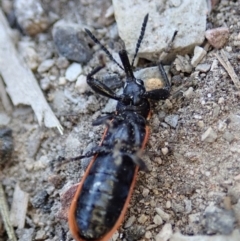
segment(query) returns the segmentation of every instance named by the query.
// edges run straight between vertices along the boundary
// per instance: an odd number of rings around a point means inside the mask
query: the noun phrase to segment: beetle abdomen
[[[133,178],[136,165],[132,161],[130,157],[123,155],[115,156],[111,153],[103,155],[98,155],[84,183],[77,202],[76,214],[76,221],[79,228],[80,235],[86,239],[98,239],[110,230],[114,225],[118,219],[126,201]]]

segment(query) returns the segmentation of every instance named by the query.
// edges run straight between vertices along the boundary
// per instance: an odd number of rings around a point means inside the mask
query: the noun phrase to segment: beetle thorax
[[[142,80],[138,79],[136,79],[129,81],[128,79],[125,83],[125,85],[123,90],[123,94],[127,96],[131,99],[131,104],[136,106],[141,105],[141,104],[143,100],[143,96],[145,92],[146,91]]]

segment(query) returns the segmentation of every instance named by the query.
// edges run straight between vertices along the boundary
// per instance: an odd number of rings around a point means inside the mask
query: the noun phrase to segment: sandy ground
[[[211,65],[211,70],[205,73],[197,73],[193,71],[192,75],[181,74],[179,82],[173,80],[172,93],[181,88],[179,94],[169,98],[170,104],[158,103],[153,104],[152,117],[149,123],[151,133],[144,158],[150,169],[150,173],[140,172],[138,176],[138,181],[123,224],[116,235],[115,240],[153,240],[160,231],[165,223],[171,223],[174,232],[179,231],[186,235],[224,233],[221,229],[214,231],[206,225],[206,218],[204,214],[207,207],[213,205],[226,210],[232,210],[239,199],[239,179],[240,170],[239,159],[240,129],[239,104],[240,92],[234,85],[229,76],[216,59],[215,54],[218,50],[210,49],[206,57],[202,62]],[[63,137],[57,131],[39,127],[31,109],[23,106],[15,107],[8,127],[13,130],[14,144],[15,148],[11,162],[7,163],[1,171],[1,180],[10,206],[15,186],[18,182],[23,191],[29,193],[30,197],[27,210],[25,228],[15,230],[20,240],[72,240],[61,204],[63,193],[72,185],[79,182],[86,166],[86,161],[66,164],[51,171],[48,162],[60,156],[77,156],[99,142],[104,126],[92,127],[91,122],[101,113],[101,109],[106,105],[107,99],[91,92],[81,95],[81,100],[89,103],[84,114],[79,112],[77,105],[70,101],[65,101],[63,109],[52,102],[53,96],[67,90],[75,97],[79,95],[74,88],[74,83],[68,82],[62,87],[57,79],[52,81],[51,87],[43,93],[49,101],[65,129]],[[239,39],[240,28],[239,1],[224,1],[210,14],[208,22],[214,27],[225,25],[229,27],[230,33],[229,41],[224,48],[237,75],[239,75],[240,48]],[[110,29],[113,21],[107,22],[99,17],[97,23],[91,11],[105,11],[110,5],[110,1],[106,1],[102,4],[88,1],[80,8],[78,1],[44,1],[43,3],[44,8],[53,10],[62,17],[69,18],[71,9],[73,13],[73,22],[79,16],[86,19],[86,24],[104,25],[106,29]],[[50,31],[41,36],[47,40],[42,43],[39,36],[32,39],[36,45],[36,51],[43,56],[51,49],[50,57],[57,58],[56,48],[51,48],[53,44]],[[218,136],[214,142],[201,141],[201,136],[210,126]],[[170,115],[178,115],[178,120],[176,128],[171,127],[163,120]],[[7,240],[2,223],[0,221],[0,241]],[[99,53],[95,53],[89,65],[91,67],[96,66]],[[189,87],[193,87],[193,94],[185,98],[183,94]],[[159,209],[165,212],[165,217],[158,214]],[[233,216],[237,218],[240,214],[235,210]],[[108,31],[103,42],[108,42]],[[240,228],[236,221],[233,227]],[[36,77],[40,80],[40,76],[36,72]],[[56,70],[61,74],[61,69]]]

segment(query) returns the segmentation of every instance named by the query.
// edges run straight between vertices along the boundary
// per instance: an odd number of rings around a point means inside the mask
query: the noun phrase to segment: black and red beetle
[[[70,230],[75,240],[80,241],[93,240],[106,241],[111,237],[122,222],[133,191],[139,167],[145,168],[144,162],[140,157],[140,153],[144,148],[147,142],[149,134],[149,128],[147,125],[147,120],[150,115],[150,104],[148,99],[157,100],[164,100],[168,98],[170,93],[170,84],[164,69],[160,62],[159,69],[165,82],[165,88],[146,91],[142,80],[135,78],[132,70],[134,61],[137,54],[144,35],[148,19],[148,13],[144,19],[141,30],[140,36],[136,45],[136,49],[132,64],[129,61],[126,50],[121,50],[119,54],[123,67],[114,59],[110,53],[89,30],[86,29],[86,33],[91,37],[94,42],[100,45],[110,59],[125,71],[126,77],[122,95],[117,95],[109,88],[93,76],[104,67],[102,66],[95,68],[92,72],[87,75],[87,82],[92,89],[99,94],[118,101],[115,112],[98,118],[93,124],[96,125],[105,124],[107,127],[103,135],[100,145],[95,147],[84,155],[73,158],[70,160],[77,160],[86,157],[94,156],[89,165],[79,185],[75,195],[72,201],[68,217]]]

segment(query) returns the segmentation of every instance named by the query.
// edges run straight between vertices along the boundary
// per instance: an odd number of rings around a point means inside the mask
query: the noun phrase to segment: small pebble
[[[113,16],[114,14],[114,9],[112,4],[106,11],[105,16],[105,18],[109,18]]]
[[[124,226],[124,228],[128,228],[132,226],[136,220],[136,217],[135,216],[131,216],[127,221]]]
[[[68,59],[62,56],[61,56],[56,60],[56,64],[59,69],[64,69],[68,67],[69,65],[69,61],[67,60]]]
[[[78,91],[81,95],[82,94],[86,92],[86,91],[89,87],[87,83],[87,77],[84,75],[80,75],[77,79],[75,87]]]
[[[168,99],[167,99],[164,104],[164,107],[168,109],[172,109],[173,106],[170,100]]]
[[[146,188],[144,188],[142,193],[143,197],[147,197],[149,194],[150,190]]]
[[[167,147],[162,148],[161,150],[163,154],[163,155],[167,155],[169,151]]]
[[[76,63],[73,63],[66,69],[65,76],[67,80],[72,82],[73,80],[74,82],[81,73],[82,71],[82,66],[80,64]]]
[[[159,164],[161,165],[163,162],[161,158],[162,157],[155,157],[154,161]]]
[[[189,87],[188,90],[186,90],[183,94],[183,96],[187,98],[188,99],[190,99],[193,95],[194,91],[193,93],[193,87]]]
[[[59,76],[59,85],[65,85],[67,83],[66,78],[61,76],[60,78]]]
[[[158,215],[155,215],[153,220],[154,224],[159,225],[160,226],[163,222],[162,217],[161,219],[160,215],[156,214]]]
[[[37,232],[34,240],[45,240],[47,238],[45,230],[38,230]]]
[[[196,67],[200,62],[206,55],[207,54],[206,50],[205,50],[202,48],[198,46],[197,45],[194,49],[194,56],[192,58],[191,62],[192,66]]]
[[[147,231],[145,234],[145,238],[147,239],[151,239],[152,238],[152,234],[151,231]]]
[[[48,90],[50,87],[50,79],[47,77],[44,78],[40,80],[40,85],[42,90]]]
[[[179,115],[176,115],[172,114],[174,115],[169,115],[164,118],[164,121],[171,126],[171,127],[176,128],[176,127],[178,123]]]
[[[48,71],[55,63],[55,60],[51,59],[46,59],[48,60],[44,60],[39,66],[37,70],[39,73],[43,73]]]
[[[191,73],[192,71],[192,67],[190,63],[189,62],[190,58],[189,60],[189,56],[186,55],[186,56],[177,55],[176,60],[175,58],[174,64],[176,68],[177,71],[180,71],[184,73]]]
[[[206,142],[210,142],[210,143],[215,141],[217,137],[217,133],[210,127],[202,134],[201,139],[202,141]]]
[[[198,121],[197,124],[200,128],[203,128],[205,126],[203,121]]]
[[[185,213],[188,213],[186,214],[191,213],[192,209],[192,201],[188,199],[184,199],[185,207]]]
[[[225,101],[223,97],[220,97],[218,100],[218,104],[223,104]]]
[[[143,224],[147,221],[148,217],[144,214],[143,214],[138,218],[138,222],[141,224]]]
[[[226,130],[227,126],[227,123],[224,121],[219,121],[218,126],[218,131],[222,132]]]
[[[169,221],[170,217],[170,215],[162,210],[161,208],[157,208],[155,209],[156,211],[164,221]]]
[[[204,73],[208,72],[210,70],[211,66],[212,65],[204,63],[202,64],[198,64],[196,68],[196,70]]]
[[[205,36],[210,44],[215,48],[219,49],[223,47],[227,41],[229,37],[229,29],[226,27],[218,27],[220,28],[216,28],[207,30],[206,29]]]
[[[190,214],[188,215],[189,223],[199,223],[201,215],[203,214],[200,213],[193,213],[195,214]]]
[[[166,207],[167,209],[171,208],[171,201],[168,200],[166,203]]]

